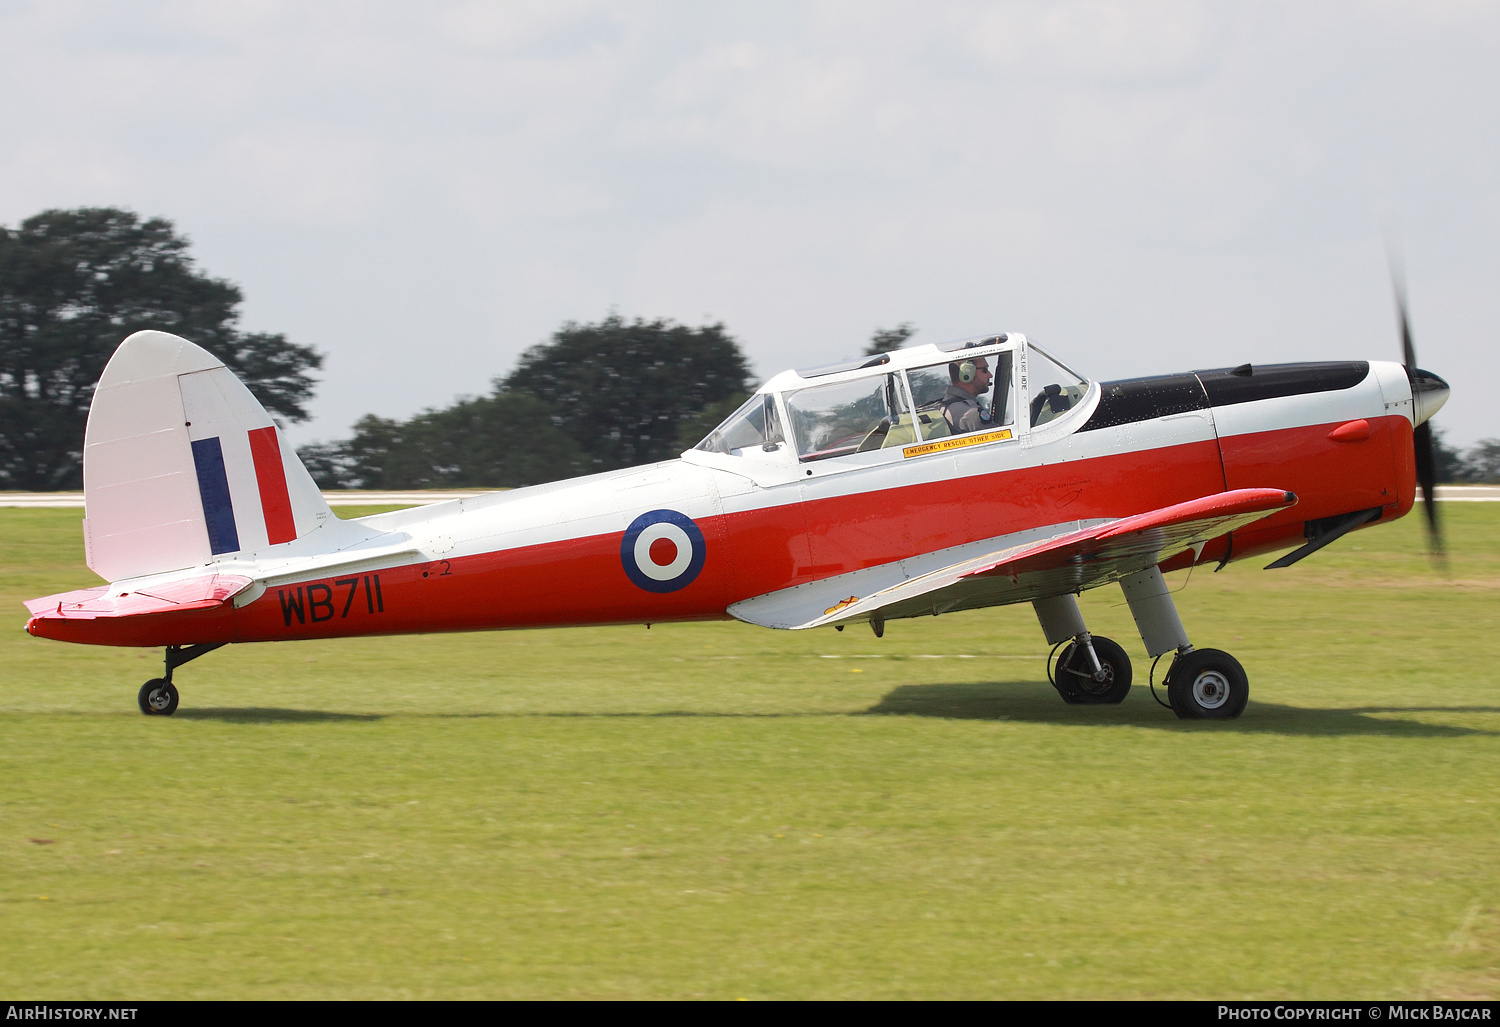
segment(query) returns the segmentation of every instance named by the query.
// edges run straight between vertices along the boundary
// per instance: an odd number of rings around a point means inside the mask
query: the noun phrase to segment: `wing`
[[[893,619],[1015,603],[1081,591],[1124,577],[1297,503],[1296,495],[1277,489],[1242,489],[1205,497],[1125,518],[1105,521],[1038,540],[995,539],[996,548],[912,576],[899,563],[853,572],[742,601],[729,607],[729,613],[739,619],[764,626],[797,630],[878,618]]]

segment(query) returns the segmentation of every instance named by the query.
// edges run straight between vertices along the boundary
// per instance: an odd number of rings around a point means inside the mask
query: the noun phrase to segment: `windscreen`
[[[780,444],[784,439],[773,395],[754,395],[694,448],[700,451],[735,455],[752,447],[764,450]]]
[[[1029,346],[1027,354],[1027,365],[1030,401],[1030,423],[1034,426],[1044,424],[1069,410],[1083,399],[1087,391],[1088,382],[1035,346]]]

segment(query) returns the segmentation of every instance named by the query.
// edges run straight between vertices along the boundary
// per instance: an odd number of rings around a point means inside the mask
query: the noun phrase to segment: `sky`
[[[327,355],[310,422],[291,427],[295,444],[344,437],[363,413],[399,418],[478,393],[562,324],[619,315],[727,325],[761,376],[859,353],[875,328],[914,323],[917,343],[1020,330],[1093,379],[1298,359],[1400,359],[1387,249],[1403,256],[1419,363],[1453,382],[1453,398],[1435,421],[1458,446],[1500,435],[1500,355],[1500,3],[1451,0],[1024,2],[626,2],[466,3],[0,2],[0,224],[50,208],[120,206],[175,222],[203,270],[242,287],[244,328],[280,332]]]

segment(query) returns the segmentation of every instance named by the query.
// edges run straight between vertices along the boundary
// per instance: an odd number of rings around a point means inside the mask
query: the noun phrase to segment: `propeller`
[[[1393,259],[1391,269],[1400,328],[1403,360],[1412,391],[1416,480],[1421,490],[1427,523],[1430,550],[1436,557],[1445,555],[1444,542],[1435,500],[1436,476],[1436,450],[1430,418],[1445,403],[1449,393],[1448,383],[1440,377],[1417,366],[1409,319],[1404,277]]]

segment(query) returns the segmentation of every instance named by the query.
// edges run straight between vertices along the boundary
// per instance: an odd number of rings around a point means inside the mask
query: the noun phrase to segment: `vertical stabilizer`
[[[86,430],[83,467],[86,511],[84,526],[88,566],[106,579],[114,580],[202,565],[237,554],[249,557],[304,536],[332,516],[318,489],[263,407],[222,362],[191,342],[166,333],[145,330],[124,340],[105,368],[93,398]]]

